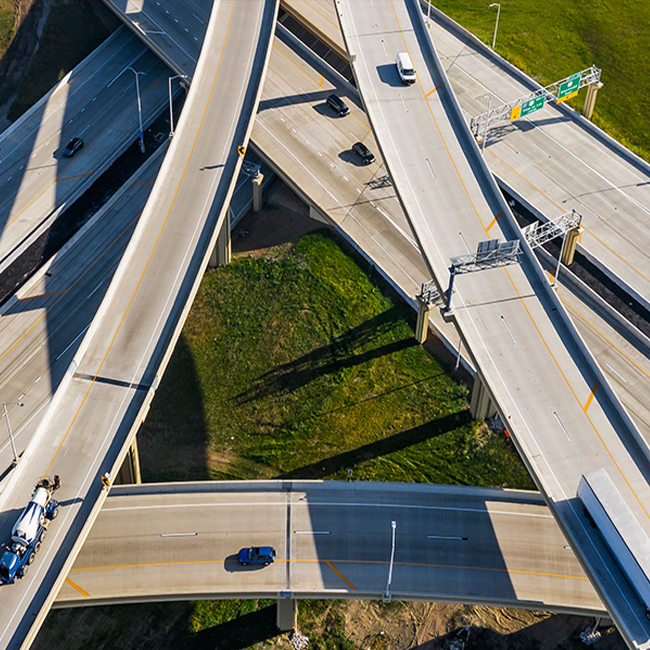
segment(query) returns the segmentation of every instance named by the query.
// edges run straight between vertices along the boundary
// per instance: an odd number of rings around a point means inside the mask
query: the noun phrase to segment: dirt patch
[[[249,255],[255,257],[263,257],[274,249],[297,241],[308,233],[327,227],[321,222],[310,218],[308,206],[286,185],[276,177],[265,191],[263,210],[257,213],[249,212],[237,225],[232,234],[232,250],[235,257]]]

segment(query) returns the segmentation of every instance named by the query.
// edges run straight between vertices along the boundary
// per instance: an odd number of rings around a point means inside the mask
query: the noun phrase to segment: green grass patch
[[[28,67],[18,89],[17,96],[8,113],[8,118],[13,122],[34,104],[79,63],[103,42],[111,33],[97,17],[87,0],[56,0],[52,8],[39,43],[39,47]]]
[[[7,50],[12,41],[16,31],[16,27],[17,9],[15,0],[0,0],[0,61],[4,56]]]
[[[177,437],[186,448],[190,441],[207,441],[207,474],[214,479],[247,479],[280,477],[345,479],[349,468],[358,480],[452,483],[535,488],[511,444],[470,419],[467,408],[467,388],[449,378],[439,363],[412,339],[414,314],[404,305],[383,295],[356,261],[344,253],[337,241],[328,233],[317,233],[263,259],[243,258],[206,274],[184,329],[182,343],[174,355],[141,431],[141,447],[165,447],[168,458],[179,455],[169,449]],[[155,480],[164,480],[166,472],[153,468]],[[151,478],[146,463],[142,462],[146,481]]]
[[[650,111],[646,98],[650,92],[650,0],[592,0],[511,0],[502,4],[497,40],[496,51],[544,85],[560,79],[594,64],[603,70],[602,79],[604,86],[599,92],[593,121],[646,160],[650,160]],[[497,10],[475,0],[434,0],[433,4],[480,38],[486,44],[491,45]],[[585,90],[569,104],[581,111]]]

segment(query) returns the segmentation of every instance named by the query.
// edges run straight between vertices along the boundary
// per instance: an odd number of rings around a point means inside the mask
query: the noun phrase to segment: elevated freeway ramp
[[[38,629],[106,496],[100,476],[116,472],[150,403],[197,288],[228,205],[249,133],[268,59],[268,52],[277,10],[275,0],[240,2],[225,0],[214,5],[197,73],[175,136],[143,214],[103,302],[16,471],[12,473],[1,496],[2,536],[7,537],[16,514],[28,501],[34,482],[43,475],[56,473],[62,476],[61,513],[28,577],[0,593],[1,645],[8,648],[27,647]]]
[[[430,600],[491,604],[586,614],[602,615],[604,609],[539,494],[519,491],[412,484],[341,483],[332,481],[253,481],[122,486],[112,489],[56,600],[55,607],[203,598],[341,598],[378,599],[386,596],[391,546],[391,520],[396,522],[396,549],[389,597],[400,600]],[[241,547],[271,544],[277,549],[276,563],[266,568],[240,567],[236,555]]]
[[[467,127],[439,59],[428,38],[419,5],[413,0],[383,0],[371,2],[337,0],[336,7],[356,81],[395,187],[439,290],[443,291],[448,287],[450,258],[474,254],[480,241],[517,241],[523,252],[520,263],[458,276],[451,300],[451,313],[493,400],[560,524],[629,643],[645,647],[650,644],[649,626],[642,604],[624,578],[596,531],[589,526],[575,493],[582,473],[605,467],[646,531],[650,531],[647,447],[571,322],[516,224]],[[402,85],[394,62],[397,52],[408,52],[418,73],[413,86]]]

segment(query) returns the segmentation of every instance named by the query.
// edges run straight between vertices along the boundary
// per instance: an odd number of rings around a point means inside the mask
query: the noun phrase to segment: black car
[[[350,112],[349,108],[345,102],[341,98],[334,94],[332,94],[327,97],[326,104],[335,111],[336,115],[340,117],[348,115]]]
[[[356,153],[362,160],[364,164],[370,164],[374,162],[375,158],[373,154],[366,145],[361,142],[356,142],[352,147],[352,151]]]
[[[76,152],[82,148],[84,143],[82,139],[77,137],[73,137],[63,150],[62,155],[65,157],[72,157]]]

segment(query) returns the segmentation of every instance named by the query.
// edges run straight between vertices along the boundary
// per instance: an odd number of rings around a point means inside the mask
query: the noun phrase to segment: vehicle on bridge
[[[402,83],[408,85],[413,84],[416,80],[416,73],[413,64],[409,55],[407,52],[399,52],[396,57],[396,66]]]
[[[43,538],[49,524],[58,514],[59,502],[53,498],[53,493],[61,486],[58,474],[53,481],[46,478],[42,479],[36,486],[30,501],[12,528],[11,535],[4,547],[0,560],[0,583],[5,584],[11,584],[25,575],[30,564],[34,561],[36,554],[40,549]]]
[[[598,529],[608,549],[645,607],[645,615],[650,621],[650,540],[604,468],[582,476],[577,493],[584,507],[584,511],[592,526]]]
[[[241,565],[245,566],[249,564],[262,564],[266,566],[274,562],[276,552],[274,548],[269,546],[262,547],[249,547],[241,549],[238,554],[238,559]]]

